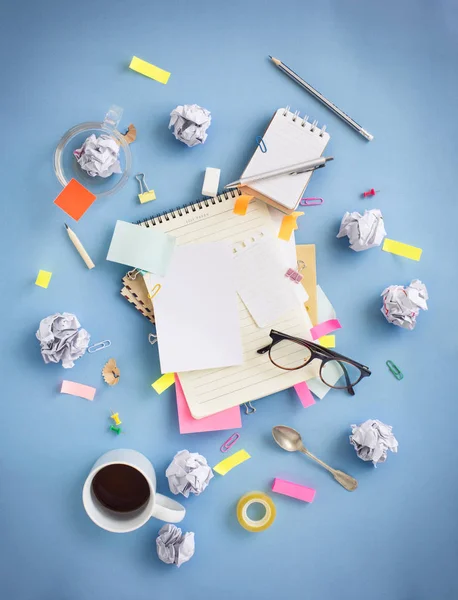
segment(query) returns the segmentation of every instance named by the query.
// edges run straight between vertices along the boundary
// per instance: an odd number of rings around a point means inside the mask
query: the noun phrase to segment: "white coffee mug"
[[[131,449],[116,449],[108,452],[101,456],[94,464],[83,486],[82,498],[84,507],[91,520],[100,527],[110,532],[123,533],[135,530],[142,526],[152,517],[171,523],[176,523],[182,521],[186,512],[185,508],[177,502],[156,492],[156,475],[153,465],[143,454]],[[123,513],[111,510],[100,503],[93,491],[92,482],[98,472],[109,465],[116,464],[126,465],[136,469],[142,474],[148,483],[150,493],[148,501],[141,507],[133,511]]]

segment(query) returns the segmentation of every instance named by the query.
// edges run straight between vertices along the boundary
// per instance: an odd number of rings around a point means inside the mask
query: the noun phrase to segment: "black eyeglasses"
[[[269,353],[269,358],[274,365],[282,369],[291,371],[301,369],[315,359],[321,360],[319,375],[324,384],[335,389],[346,389],[350,395],[355,395],[354,388],[363,378],[371,375],[370,369],[360,363],[317,344],[276,331],[271,329],[270,335],[272,342],[268,345],[258,350],[257,354]]]

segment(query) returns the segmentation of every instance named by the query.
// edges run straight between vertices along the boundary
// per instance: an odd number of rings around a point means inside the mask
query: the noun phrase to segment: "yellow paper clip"
[[[148,294],[148,298],[151,299],[155,297],[160,290],[161,288],[161,284],[156,283],[152,289],[151,294]]]
[[[139,183],[140,188],[140,192],[137,196],[142,204],[156,199],[156,196],[154,190],[149,190],[149,189],[146,183],[145,175],[144,173],[140,173],[135,176]]]

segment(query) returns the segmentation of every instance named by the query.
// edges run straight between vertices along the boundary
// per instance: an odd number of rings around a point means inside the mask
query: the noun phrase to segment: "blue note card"
[[[107,257],[108,260],[153,273],[157,275],[164,276],[166,272],[175,248],[176,239],[168,234],[149,228],[118,220],[115,227]]]

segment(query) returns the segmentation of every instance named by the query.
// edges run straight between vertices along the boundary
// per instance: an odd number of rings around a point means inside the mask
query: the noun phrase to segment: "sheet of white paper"
[[[295,283],[285,276],[286,271],[283,257],[279,251],[278,240],[272,236],[266,231],[257,239],[246,240],[243,245],[239,245],[235,248],[234,259],[236,270],[236,279],[237,291],[257,325],[261,327],[267,327],[305,302],[308,298],[307,294],[302,286]]]
[[[116,224],[109,250],[107,256],[107,260],[123,264],[163,276],[166,272],[170,262],[176,243],[175,238],[167,234],[152,228],[148,228],[118,220]]]
[[[231,244],[226,242],[219,242],[176,247],[167,274],[163,279],[160,290],[153,300],[161,370],[162,373],[181,372],[238,365],[243,362],[240,328]]]

